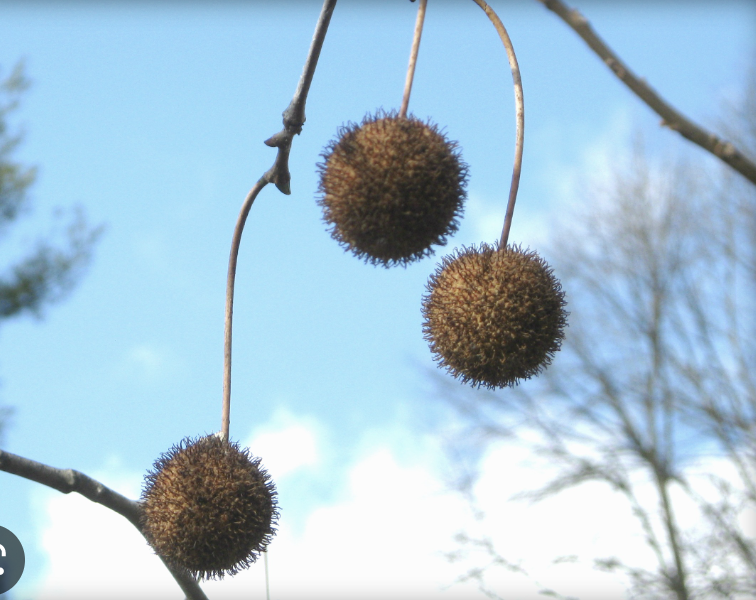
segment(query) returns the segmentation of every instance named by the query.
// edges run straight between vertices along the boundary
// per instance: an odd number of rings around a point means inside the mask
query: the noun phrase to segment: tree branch
[[[648,106],[663,119],[662,125],[666,126],[720,159],[756,185],[756,164],[746,156],[731,143],[704,129],[686,117],[667,102],[652,88],[632,72],[629,68],[596,34],[588,21],[579,11],[569,8],[559,0],[538,0],[558,16],[577,33],[625,85]]]
[[[47,486],[65,494],[75,492],[96,503],[100,504],[124,517],[142,533],[141,518],[141,504],[125,497],[83,473],[72,469],[59,469],[4,451],[0,449],[0,470]],[[187,571],[172,567],[163,561],[183,592],[189,600],[208,600],[198,584]]]
[[[298,135],[301,131],[305,120],[305,105],[307,97],[330,21],[337,0],[325,0],[323,5],[305,65],[292,101],[283,114],[283,121],[284,129],[265,141],[265,145],[278,148],[278,153],[273,166],[263,175],[267,183],[274,183],[281,192],[287,195],[291,194],[290,185],[290,174],[288,166],[288,159],[294,135]]]

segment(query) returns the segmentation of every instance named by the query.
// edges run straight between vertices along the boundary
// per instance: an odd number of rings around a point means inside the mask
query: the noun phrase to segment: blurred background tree
[[[90,260],[94,246],[102,230],[102,226],[90,227],[82,210],[76,208],[68,212],[58,209],[55,213],[56,226],[53,231],[41,237],[16,260],[9,263],[6,252],[0,264],[0,325],[8,319],[26,314],[41,318],[46,307],[63,299],[78,282]],[[14,154],[23,140],[23,134],[10,128],[9,118],[18,107],[22,95],[29,88],[29,81],[25,75],[23,63],[19,63],[6,75],[0,68],[0,244],[7,241],[9,229],[21,217],[31,213],[30,190],[37,176],[37,168],[15,160]],[[11,412],[10,408],[0,405],[0,436]]]
[[[601,482],[625,498],[632,513],[617,514],[618,521],[632,514],[657,567],[651,570],[623,561],[623,539],[617,539],[617,555],[595,558],[594,568],[626,573],[630,597],[677,600],[756,597],[756,533],[754,524],[743,520],[744,509],[756,506],[756,186],[729,168],[677,159],[659,161],[636,140],[626,162],[614,157],[609,175],[588,185],[578,213],[561,217],[555,243],[544,252],[566,290],[570,317],[563,349],[543,376],[525,385],[495,393],[464,388],[434,373],[440,392],[462,414],[465,425],[456,445],[457,456],[480,457],[482,450],[499,440],[517,440],[558,469],[556,475],[536,490],[528,490],[512,498],[539,501],[588,482]],[[487,580],[488,570],[498,566],[525,573],[512,557],[501,555],[490,536],[466,532],[459,536],[460,549],[449,556],[453,560],[475,557],[476,564],[461,579],[476,580],[488,597],[500,597]],[[742,104],[730,110],[723,130],[746,152],[756,157],[756,85],[752,85]],[[456,485],[474,504],[476,479],[473,462]],[[692,502],[699,515],[694,527],[680,524],[681,502]],[[548,548],[548,531],[539,534]]]

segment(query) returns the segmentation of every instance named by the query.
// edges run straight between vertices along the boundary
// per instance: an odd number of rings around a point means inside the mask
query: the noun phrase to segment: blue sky
[[[3,266],[49,228],[54,207],[83,206],[92,222],[107,226],[88,274],[67,301],[51,308],[42,322],[27,317],[4,324],[0,333],[0,402],[16,408],[4,449],[56,466],[76,468],[135,495],[142,475],[159,455],[184,437],[213,432],[220,427],[224,293],[229,244],[235,219],[246,192],[272,163],[276,153],[261,142],[281,129],[281,116],[296,87],[320,9],[319,1],[253,2],[17,2],[0,0],[0,65],[5,72],[22,57],[33,84],[14,120],[28,133],[17,157],[41,167],[33,192],[34,208],[0,249]],[[330,561],[312,569],[313,589],[333,592],[338,577],[327,570],[349,546],[362,501],[381,493],[360,480],[360,472],[400,474],[420,496],[440,493],[444,465],[433,426],[449,416],[428,392],[426,370],[434,365],[421,332],[420,297],[439,257],[456,245],[495,240],[503,220],[514,142],[513,93],[503,48],[484,14],[470,1],[430,0],[409,111],[442,126],[470,166],[469,199],[460,232],[432,258],[393,271],[368,266],[346,253],[328,236],[316,200],[318,156],[342,123],[361,120],[366,113],[399,107],[417,5],[406,1],[339,0],[306,106],[307,122],[291,153],[292,194],[286,197],[269,185],[254,204],[242,242],[236,290],[231,436],[249,444],[281,479],[282,535],[304,554],[306,533],[346,515]],[[686,143],[656,126],[658,120],[610,74],[574,33],[537,1],[491,2],[508,27],[520,60],[527,109],[523,178],[510,241],[539,248],[562,213],[581,199],[574,182],[592,175],[624,147],[635,124],[643,128],[651,145],[682,149]],[[714,126],[722,101],[738,95],[756,45],[756,8],[752,2],[576,2],[610,46],[674,105],[696,121]],[[58,597],[39,591],[69,586],[84,598],[87,575],[68,571],[60,553],[82,530],[66,533],[63,523],[88,514],[86,505],[0,472],[0,524],[17,533],[27,549],[26,573],[13,598]],[[405,575],[430,583],[417,594],[435,591],[433,577],[450,567],[437,558]],[[275,541],[270,551],[284,587],[288,554],[275,558]],[[424,529],[403,544],[419,554]],[[464,511],[448,497],[438,511]],[[138,545],[124,560],[150,551]],[[379,562],[385,552],[364,555]]]

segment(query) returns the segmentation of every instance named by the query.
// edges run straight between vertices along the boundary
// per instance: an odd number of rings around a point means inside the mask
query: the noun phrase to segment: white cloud
[[[486,583],[504,598],[536,599],[538,589],[549,588],[587,600],[624,598],[624,582],[616,575],[597,572],[590,567],[591,558],[620,553],[625,562],[650,565],[650,555],[623,500],[602,485],[585,485],[538,504],[506,501],[516,492],[537,487],[549,476],[552,466],[533,460],[524,449],[507,443],[491,447],[481,463],[482,475],[475,492],[487,519],[477,524],[462,497],[448,492],[432,465],[438,463],[438,452],[431,438],[419,438],[407,430],[402,434],[413,442],[398,443],[399,432],[369,432],[357,455],[350,458],[332,501],[323,504],[304,496],[294,499],[308,515],[302,527],[296,527],[283,516],[269,555],[271,597],[280,600],[303,598],[413,598],[466,599],[477,595],[475,583],[450,585],[467,567],[485,564],[480,551],[450,565],[443,553],[455,549],[454,535],[461,530],[489,534],[502,557],[522,565],[532,578],[497,567],[486,575]],[[120,517],[75,495],[63,496],[44,491],[38,499],[41,545],[50,562],[34,599],[53,600],[60,598],[182,598],[178,588],[132,526]],[[323,468],[323,428],[315,421],[300,420],[282,411],[267,426],[255,431],[249,440],[256,454],[264,454],[276,476],[290,478],[304,466]],[[202,584],[210,598],[219,599],[266,597],[263,560],[237,577]],[[102,478],[130,497],[137,497],[141,475],[113,475],[118,468],[112,465]],[[680,524],[694,523],[695,514],[680,501]],[[552,564],[556,556],[579,556],[581,561]]]
[[[387,448],[381,448],[355,462],[350,469],[342,497],[335,503],[313,508],[303,532],[296,533],[284,523],[270,549],[269,562],[271,597],[282,599],[309,598],[383,598],[389,595],[405,598],[456,597],[448,594],[442,595],[442,584],[450,580],[447,564],[441,554],[458,524],[455,517],[465,512],[459,499],[441,493],[439,482],[421,466],[405,464]],[[220,598],[243,598],[263,588],[259,570],[252,570],[232,580],[207,585],[208,594]]]
[[[132,247],[135,257],[140,264],[144,265],[156,274],[160,274],[164,273],[170,269],[170,245],[163,233],[154,230],[136,232],[131,239]]]
[[[599,188],[615,180],[617,166],[626,163],[631,152],[630,144],[635,125],[640,121],[625,107],[620,107],[613,112],[604,127],[589,141],[581,145],[580,149],[568,164],[556,162],[547,170],[554,197],[558,199],[560,211],[584,206],[588,198],[595,200],[589,193],[594,186]]]
[[[316,421],[299,419],[286,410],[279,410],[265,426],[255,429],[243,445],[250,448],[254,455],[262,458],[262,464],[276,482],[304,467],[316,465],[320,460],[320,451],[318,443],[319,426]]]
[[[154,376],[164,364],[165,360],[161,353],[155,348],[143,344],[131,348],[128,353],[128,360],[147,374]]]
[[[482,241],[490,243],[500,238],[506,207],[506,199],[498,199],[498,201],[488,200],[476,193],[470,193],[465,206],[465,216],[461,228],[460,236],[465,238],[464,244],[473,243],[477,245]]]
[[[68,598],[81,600],[109,598],[160,598],[180,600],[183,596],[163,564],[150,550],[141,534],[121,516],[76,494],[63,495],[47,490],[38,491],[33,503],[38,509],[40,532],[39,542],[48,562],[41,583],[31,596],[37,600],[63,600]],[[142,477],[133,475],[114,477],[111,472],[92,475],[129,497],[138,497]]]
[[[153,382],[173,376],[184,371],[182,362],[176,354],[169,348],[155,343],[145,342],[131,346],[127,349],[119,361],[116,367],[117,376],[131,380],[136,380],[144,382]]]
[[[471,192],[468,197],[465,208],[465,216],[460,226],[460,230],[454,241],[454,246],[464,245],[468,246],[474,244],[478,247],[482,241],[491,244],[500,239],[505,215],[507,198],[490,198]],[[548,223],[548,215],[542,211],[532,209],[525,203],[520,202],[516,207],[509,238],[509,242],[535,249],[543,246],[548,237],[549,230]]]
[[[526,501],[504,502],[519,492],[536,489],[553,475],[553,467],[544,461],[533,461],[525,448],[503,443],[490,449],[481,463],[481,478],[475,489],[478,507],[486,516],[470,533],[490,536],[498,554],[510,562],[521,565],[529,576],[499,568],[489,572],[485,578],[486,586],[503,596],[525,600],[544,597],[537,594],[540,589],[549,588],[565,595],[573,595],[585,600],[597,599],[610,600],[624,598],[625,583],[617,576],[598,572],[590,567],[591,559],[617,549],[617,540],[622,539],[622,558],[632,563],[641,557],[646,548],[629,540],[628,523],[631,517],[621,504],[622,500],[605,487],[598,484],[584,484],[580,488],[564,492],[555,498],[532,504]],[[488,562],[482,552],[476,551],[462,565],[473,566]],[[568,560],[555,564],[557,557],[579,557],[579,562]]]
[[[545,588],[585,600],[611,600],[624,598],[628,583],[623,575],[599,572],[592,568],[593,559],[615,557],[632,566],[655,571],[658,564],[625,498],[605,484],[597,482],[586,483],[536,503],[525,500],[505,501],[522,492],[539,489],[557,473],[558,466],[546,458],[535,458],[527,449],[511,441],[490,446],[480,464],[481,477],[474,490],[477,506],[486,516],[469,531],[473,535],[491,537],[499,555],[510,562],[521,565],[529,577],[500,568],[490,571],[484,578],[487,587],[504,598],[530,599],[542,598],[538,591]],[[712,474],[732,483],[738,490],[738,476],[732,464],[724,458],[706,458],[688,472],[691,483],[696,492],[712,500],[719,495],[710,479]],[[704,519],[696,503],[677,486],[670,491],[678,526],[684,531],[697,531]],[[660,502],[655,487],[649,478],[635,479],[635,494],[639,501],[652,515],[658,539],[665,540],[666,534],[654,516]],[[471,551],[459,566],[479,566],[486,563],[485,552]],[[739,518],[744,523],[753,518],[755,507],[747,507]],[[590,456],[590,448],[571,444],[571,451]],[[561,556],[568,560],[554,563]]]

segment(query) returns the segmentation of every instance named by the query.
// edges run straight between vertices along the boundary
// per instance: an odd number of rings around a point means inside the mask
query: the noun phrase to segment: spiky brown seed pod
[[[317,166],[320,173],[319,201],[332,236],[342,246],[367,262],[384,266],[403,265],[432,254],[431,245],[444,245],[448,236],[456,232],[466,196],[467,166],[461,159],[456,142],[449,141],[431,122],[425,123],[412,116],[400,117],[396,114],[379,112],[376,116],[367,115],[360,126],[353,123],[339,129],[337,138],[329,144],[321,155],[324,161]]]
[[[260,459],[251,457],[248,451],[215,435],[194,439],[187,438],[157,459],[151,472],[147,474],[142,495],[143,509],[142,522],[144,535],[157,554],[170,564],[188,569],[196,577],[203,579],[221,578],[225,575],[233,575],[253,564],[272,539],[278,517],[277,494],[268,474],[260,465]]]
[[[561,345],[566,319],[564,292],[548,264],[534,252],[512,245],[500,250],[498,245],[481,244],[480,248],[463,248],[444,258],[427,284],[427,292],[423,299],[424,333],[436,360],[453,376],[476,387],[496,388],[514,385],[539,373],[549,364]]]

